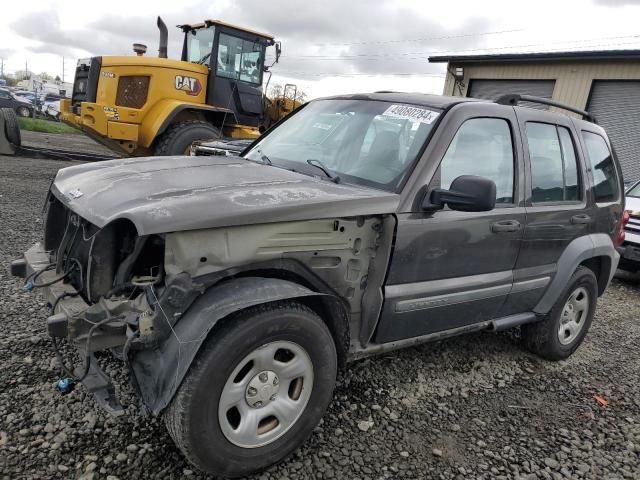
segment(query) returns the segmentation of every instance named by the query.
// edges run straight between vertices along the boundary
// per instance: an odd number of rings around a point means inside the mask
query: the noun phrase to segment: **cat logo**
[[[189,95],[196,96],[201,92],[202,88],[200,81],[198,79],[190,77],[177,75],[175,78],[175,89],[185,91]]]

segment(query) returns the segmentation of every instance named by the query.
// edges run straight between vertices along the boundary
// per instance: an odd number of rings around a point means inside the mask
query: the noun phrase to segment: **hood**
[[[348,184],[338,184],[271,166],[259,164],[238,157],[202,156],[175,156],[125,159],[79,165],[60,170],[51,188],[53,194],[74,212],[100,228],[117,219],[129,219],[136,227],[140,235],[237,225],[389,213],[395,212],[399,202],[399,195]]]

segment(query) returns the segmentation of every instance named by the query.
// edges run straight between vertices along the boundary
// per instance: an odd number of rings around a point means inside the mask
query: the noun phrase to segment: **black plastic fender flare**
[[[297,298],[321,297],[339,302],[337,298],[327,294],[313,291],[299,284],[282,279],[255,277],[242,277],[227,281],[210,289],[198,298],[172,329],[171,333],[158,347],[133,354],[130,363],[139,391],[146,406],[153,415],[158,415],[169,404],[189,369],[199,350],[213,328],[220,320],[232,314],[256,305]]]

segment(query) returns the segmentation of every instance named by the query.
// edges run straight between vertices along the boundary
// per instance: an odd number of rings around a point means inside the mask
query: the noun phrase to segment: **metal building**
[[[548,98],[589,111],[608,132],[621,163],[625,182],[640,180],[640,50],[611,50],[600,51],[560,52],[464,56],[436,56],[428,58],[430,62],[447,62],[447,73],[443,94],[448,95],[493,99],[503,94],[514,93],[533,95]]]

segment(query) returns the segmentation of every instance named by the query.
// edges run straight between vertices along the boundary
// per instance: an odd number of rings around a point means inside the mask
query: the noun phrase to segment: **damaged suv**
[[[56,349],[63,340],[77,347],[81,361],[60,357],[69,378],[84,385],[111,414],[123,413],[113,385],[96,361],[95,352],[108,349],[125,362],[142,403],[152,415],[163,415],[172,438],[191,463],[212,474],[238,477],[264,468],[288,455],[309,436],[329,405],[338,369],[350,360],[464,333],[520,327],[524,345],[548,360],[561,360],[572,354],[583,340],[593,319],[597,297],[605,291],[619,260],[616,247],[624,240],[621,172],[605,132],[584,112],[571,109],[585,119],[519,106],[520,100],[554,103],[547,100],[510,95],[495,102],[429,95],[382,92],[373,94],[340,96],[312,101],[246,148],[240,156],[223,155],[115,160],[60,169],[47,196],[44,239],[12,264],[12,274],[24,277],[28,289],[43,288],[53,310],[46,323]]]

